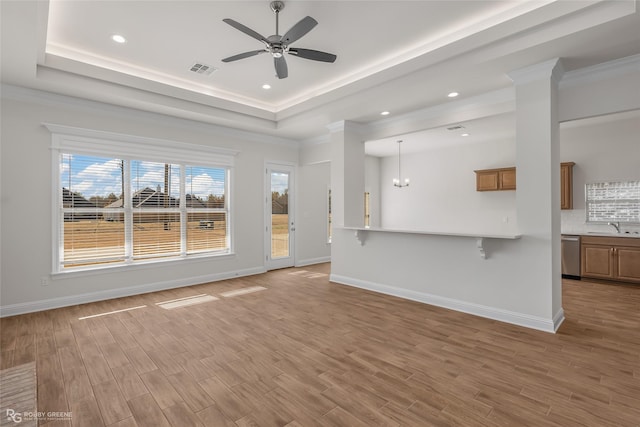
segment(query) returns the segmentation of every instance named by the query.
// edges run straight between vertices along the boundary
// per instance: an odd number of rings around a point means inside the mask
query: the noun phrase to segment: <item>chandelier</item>
[[[398,177],[393,179],[393,185],[400,188],[409,186],[410,179],[406,178],[402,181],[401,168],[401,146],[402,140],[397,140],[398,146]]]

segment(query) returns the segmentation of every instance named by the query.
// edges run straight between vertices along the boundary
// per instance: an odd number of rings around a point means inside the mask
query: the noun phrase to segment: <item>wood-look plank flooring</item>
[[[72,411],[73,419],[40,423],[45,426],[238,426],[599,426],[640,426],[640,286],[564,280],[563,304],[567,318],[557,334],[549,334],[328,282],[329,264],[280,270],[254,276],[0,319],[1,369],[35,361],[37,369],[39,411]],[[202,294],[217,296],[218,300],[167,310],[155,303]],[[265,287],[262,291],[225,298],[220,294],[254,286]],[[82,320],[78,318],[143,305],[147,307]]]
[[[0,371],[0,426],[4,427],[14,425],[18,422],[24,426],[33,427],[37,426],[37,417],[22,417],[21,414],[26,413],[35,413],[37,406],[37,392],[36,367],[34,362],[29,363],[5,369]]]

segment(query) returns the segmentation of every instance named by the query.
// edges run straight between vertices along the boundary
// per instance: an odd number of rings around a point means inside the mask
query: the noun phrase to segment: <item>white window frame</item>
[[[640,199],[626,195],[622,197],[613,197],[606,199],[594,199],[590,198],[589,191],[589,186],[604,187],[612,187],[611,192],[616,193],[620,192],[625,193],[624,188],[634,187],[628,192],[633,192],[637,193],[640,186],[640,180],[624,180],[600,182],[590,182],[585,184],[585,222],[588,224],[606,224],[610,222],[614,222],[632,225],[636,225],[640,224],[640,218],[636,217],[609,217],[603,216],[598,219],[592,219],[590,214],[594,206],[601,204],[605,204],[611,207],[617,211],[627,209],[627,204],[638,206]]]
[[[52,157],[52,275],[91,272],[98,270],[129,268],[144,264],[166,263],[199,258],[219,257],[234,254],[233,221],[233,180],[234,160],[239,151],[216,147],[114,133],[47,123],[42,123],[52,134],[51,150]],[[64,153],[118,158],[128,160],[139,160],[177,163],[183,165],[188,165],[221,168],[226,170],[225,208],[227,209],[227,231],[229,250],[222,252],[206,252],[187,255],[183,250],[179,257],[164,258],[120,263],[109,265],[95,265],[65,270],[61,268],[62,241],[61,236],[61,207],[62,199],[59,194],[61,186],[60,177],[60,156]],[[181,174],[184,179],[184,167],[181,167]],[[185,207],[185,214],[190,210]]]

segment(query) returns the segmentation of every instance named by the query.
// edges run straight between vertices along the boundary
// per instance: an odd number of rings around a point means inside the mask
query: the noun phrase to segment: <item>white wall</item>
[[[330,184],[330,164],[327,160],[323,162],[303,165],[298,168],[298,182],[296,244],[296,265],[300,266],[314,263],[330,261],[331,251],[331,246],[328,242],[328,191]]]
[[[361,231],[357,240],[350,229],[336,230],[332,250],[332,281],[398,296],[546,331],[554,331],[563,319],[562,308],[553,306],[550,275],[552,232],[545,218],[530,220],[521,239],[510,239],[517,229],[513,220],[517,208],[516,191],[477,193],[474,170],[517,165],[516,150],[533,145],[535,150],[544,151],[538,140],[530,137],[512,141],[507,140],[451,147],[403,157],[403,177],[411,178],[411,186],[399,189],[390,184],[397,171],[397,158],[382,159],[380,182],[382,197],[382,228],[424,230],[443,233],[468,233],[473,236],[447,236],[431,234]],[[531,90],[520,103],[533,105],[536,114],[542,115],[541,110],[550,105],[548,91]],[[542,181],[552,162],[548,159],[539,161],[540,168],[530,167],[529,182]],[[547,196],[546,205],[540,204],[542,210],[551,205],[551,193],[547,186],[538,199]],[[478,239],[474,235],[501,235],[505,238]],[[541,128],[550,129],[549,121],[537,120]],[[547,102],[531,102],[538,95]],[[487,258],[482,258],[479,246],[483,248]],[[511,217],[509,222],[503,223],[504,216]]]
[[[133,293],[259,272],[264,270],[263,219],[263,169],[265,160],[293,162],[300,160],[298,194],[303,195],[307,186],[314,187],[298,200],[298,260],[320,260],[328,256],[329,247],[315,235],[325,221],[319,196],[330,179],[326,164],[313,164],[330,159],[329,144],[319,144],[301,151],[273,138],[204,124],[83,101],[67,102],[66,98],[26,91],[21,95],[9,95],[3,90],[0,159],[0,274],[2,313],[28,311]],[[126,271],[122,270],[83,276],[57,278],[42,287],[41,278],[48,278],[51,270],[51,137],[43,122],[149,137],[239,149],[234,175],[235,256],[176,263]],[[534,289],[524,286],[516,278],[532,267],[525,253],[513,251],[522,243],[498,240],[485,242],[489,258],[481,260],[473,239],[405,236],[399,235],[388,238],[371,237],[362,248],[350,231],[334,231],[332,268],[342,276],[403,289],[423,289],[426,282],[442,298],[479,304],[536,317],[540,311],[531,310],[531,302],[538,297]],[[511,141],[495,141],[482,146],[455,147],[422,156],[411,156],[403,166],[412,183],[409,188],[398,190],[386,185],[393,176],[392,169],[380,160],[380,199],[389,191],[389,202],[381,204],[379,217],[383,227],[432,229],[444,228],[475,229],[477,224],[500,229],[515,227],[513,192],[476,193],[474,170],[515,164],[514,148]],[[560,140],[561,161],[576,161],[574,192],[575,214],[585,206],[579,190],[587,180],[638,179],[637,121],[616,128],[582,131],[563,129]],[[563,117],[579,117],[584,112],[561,98]],[[376,181],[372,160],[366,160],[367,186]],[[430,267],[423,260],[436,256],[450,261]],[[497,280],[509,283],[509,287],[495,287],[490,284]],[[620,104],[607,102],[608,110],[619,111]],[[467,259],[462,269],[457,257],[462,256]],[[580,86],[571,86],[572,93],[580,94]],[[27,176],[17,186],[15,176]],[[408,202],[412,209],[398,209]],[[382,259],[376,270],[369,267]],[[572,214],[564,211],[563,222]],[[537,237],[525,236],[523,241]],[[432,209],[438,203],[442,208]]]
[[[467,226],[472,230],[481,227],[506,231],[518,225],[515,210],[515,191],[493,192],[475,192],[475,178],[474,169],[485,169],[515,165],[515,142],[510,140],[504,140],[464,145],[403,156],[403,175],[412,179],[409,188],[396,189],[390,182],[397,174],[397,157],[380,158],[380,184],[381,198],[386,201],[381,206],[382,227],[394,229],[449,230]],[[640,133],[640,112],[633,111],[593,118],[564,122],[560,128],[560,156],[562,162],[575,161],[573,177],[573,194],[574,210],[561,210],[562,232],[567,234],[594,231],[613,231],[609,226],[585,224],[584,185],[589,182],[625,180],[640,180],[640,144],[638,140]],[[630,230],[640,230],[640,226],[627,225],[623,228]]]
[[[382,201],[381,215],[383,228],[479,233],[494,229],[498,231],[519,230],[522,235],[520,239],[487,239],[481,241],[476,238],[374,231],[362,231],[358,240],[351,229],[335,230],[332,251],[332,280],[342,283],[548,331],[555,330],[564,317],[561,305],[560,256],[559,161],[582,161],[570,151],[560,151],[562,139],[557,128],[557,121],[583,117],[591,112],[602,114],[622,111],[640,101],[637,95],[609,96],[601,104],[595,95],[605,87],[615,86],[615,93],[627,93],[636,87],[640,73],[635,69],[623,79],[608,79],[604,85],[596,81],[602,76],[575,72],[559,94],[555,83],[560,75],[556,60],[551,60],[514,73],[518,81],[516,98],[518,131],[515,141],[496,141],[478,146],[455,147],[403,159],[404,176],[411,179],[411,187],[398,189],[386,185],[397,173],[395,159],[382,159],[380,177]],[[519,192],[476,193],[473,169],[518,165]],[[621,148],[620,156],[630,156],[637,163],[637,146]],[[476,245],[484,247],[488,258],[480,258]],[[586,108],[580,100],[596,104],[599,108]],[[512,221],[516,211],[520,218]],[[502,222],[509,215],[509,223]]]
[[[408,177],[411,181],[409,187],[397,188],[392,185],[392,180],[397,174],[397,157],[381,158],[381,212],[383,228],[437,231],[471,231],[486,230],[506,232],[515,229],[516,221],[515,191],[483,192],[476,192],[476,180],[474,170],[515,166],[515,140],[501,140],[488,142],[470,143],[403,156],[402,160],[403,178]]]
[[[540,289],[523,278],[537,265],[532,265],[528,257],[531,240],[487,239],[484,243],[488,259],[481,258],[474,238],[367,231],[362,246],[351,229],[334,230],[334,239],[332,245],[332,281],[376,291],[547,331],[553,330],[554,325],[549,318],[547,303]]]
[[[585,224],[585,184],[590,182],[632,180],[640,180],[640,110],[623,113],[563,123],[560,128],[560,145],[561,161],[575,161],[573,177],[573,210],[562,211],[562,232],[566,234],[594,231],[615,231],[608,225]],[[640,225],[623,225],[623,230],[640,231]]]
[[[636,55],[572,71],[565,74],[560,84],[561,96],[559,100],[559,121],[562,122],[633,110],[640,108],[640,94],[638,88],[640,81],[640,67],[638,66],[640,55]]]
[[[3,315],[41,309],[54,305],[67,305],[91,299],[102,299],[128,293],[135,293],[260,272],[264,269],[263,214],[264,160],[277,160],[296,163],[298,159],[298,148],[273,139],[195,122],[46,94],[16,88],[11,95],[3,91],[2,107],[1,184],[1,282]],[[45,122],[104,131],[240,150],[235,160],[233,192],[235,255],[217,258],[154,264],[150,267],[127,270],[118,269],[93,275],[49,277],[52,269],[51,176],[51,133],[41,124]],[[43,278],[48,278],[48,286],[40,285]]]
[[[378,228],[382,226],[381,202],[382,196],[381,192],[380,171],[381,160],[377,157],[371,156],[365,156],[365,191],[370,193],[369,205],[370,211],[370,227],[374,228]]]

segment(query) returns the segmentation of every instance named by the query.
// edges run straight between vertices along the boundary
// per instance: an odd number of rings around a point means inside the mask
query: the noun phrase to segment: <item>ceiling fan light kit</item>
[[[302,58],[316,61],[332,63],[337,59],[336,55],[320,51],[308,49],[290,47],[290,44],[300,39],[315,27],[319,23],[309,15],[305,17],[288,30],[284,35],[279,35],[279,14],[284,8],[284,2],[280,1],[272,1],[269,6],[276,16],[276,34],[266,37],[230,18],[223,19],[224,22],[244,33],[264,43],[265,47],[262,49],[246,52],[222,59],[222,62],[231,62],[265,53],[270,53],[274,59],[274,64],[276,72],[276,76],[280,79],[288,77],[288,68],[284,54],[287,53]]]

